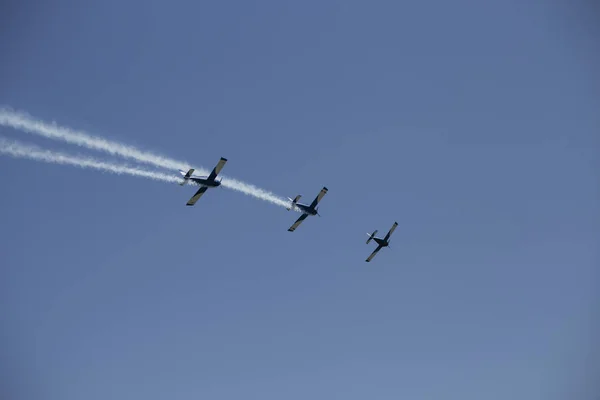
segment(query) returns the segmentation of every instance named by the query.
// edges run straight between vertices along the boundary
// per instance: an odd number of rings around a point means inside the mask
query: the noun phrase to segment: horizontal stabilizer
[[[195,170],[195,169],[191,168],[193,169],[189,169],[187,173],[183,172],[185,171],[179,170],[179,171],[184,177],[184,181],[179,185],[184,185],[186,182],[192,175]]]
[[[294,208],[297,203],[301,197],[301,195],[297,195],[294,199],[288,198],[291,202],[291,205],[286,209],[289,211],[293,208]]]
[[[189,169],[188,172],[184,172],[183,170],[179,170],[180,173],[186,178],[190,178],[193,173],[196,170],[192,168],[193,169]]]
[[[379,230],[375,230],[374,232],[370,234],[368,233],[366,234],[370,237],[369,238],[366,243],[367,244],[369,244],[372,239],[373,239],[378,231]]]

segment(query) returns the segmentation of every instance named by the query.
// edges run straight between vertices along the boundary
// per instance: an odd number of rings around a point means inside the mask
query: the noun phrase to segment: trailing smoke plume
[[[25,144],[15,141],[10,141],[4,138],[0,137],[0,153],[18,158],[23,158],[50,163],[68,165],[85,168],[100,170],[116,174],[123,174],[147,178],[160,181],[172,183],[180,183],[182,179],[175,176],[157,172],[147,171],[132,167],[108,163],[89,158],[73,156],[62,153],[41,149],[35,146]]]
[[[16,112],[6,108],[0,108],[0,125],[10,127],[25,132],[31,133],[51,139],[61,140],[65,142],[86,148],[92,150],[102,151],[112,155],[135,160],[141,163],[145,163],[172,170],[193,168],[188,163],[171,159],[148,152],[141,151],[134,147],[94,136],[84,132],[73,130],[69,128],[59,126],[55,123],[48,123],[34,118],[25,113],[20,112]]]

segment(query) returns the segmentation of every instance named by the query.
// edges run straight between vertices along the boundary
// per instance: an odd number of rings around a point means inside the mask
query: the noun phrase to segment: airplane
[[[298,203],[299,198],[300,199],[301,195],[297,195],[294,199],[288,198],[291,202],[291,206],[286,209],[289,211],[293,209],[298,210],[302,212],[302,214],[287,231],[293,232],[302,222],[305,219],[309,216],[319,215],[317,206],[323,197],[328,191],[327,187],[323,187],[317,196],[310,205]]]
[[[390,229],[386,236],[382,239],[375,236],[378,231],[376,230],[372,233],[366,233],[369,238],[366,243],[368,244],[372,239],[379,245],[370,255],[366,260],[366,262],[370,262],[373,257],[384,247],[389,247],[389,238],[396,228],[398,224],[396,221]]]
[[[180,185],[185,185],[188,180],[190,180],[201,187],[189,200],[186,205],[189,206],[193,206],[200,198],[206,191],[207,189],[219,187],[221,184],[221,180],[216,180],[217,176],[228,160],[222,157],[212,171],[208,177],[204,176],[193,176],[195,169],[191,169],[187,172],[180,170],[179,171],[183,176],[183,180]]]

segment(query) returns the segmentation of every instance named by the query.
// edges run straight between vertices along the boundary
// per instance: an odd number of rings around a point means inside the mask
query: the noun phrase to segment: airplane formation
[[[190,169],[186,172],[182,170],[178,170],[183,177],[183,181],[179,185],[185,185],[189,180],[200,187],[192,197],[186,203],[187,206],[194,206],[196,203],[208,189],[212,189],[221,186],[221,179],[217,181],[217,176],[223,168],[228,160],[222,156],[219,161],[208,176],[198,176],[194,175],[195,169]],[[293,199],[288,197],[291,206],[287,207],[288,211],[293,210],[301,212],[301,216],[288,228],[288,232],[294,232],[303,221],[309,216],[321,216],[318,212],[318,205],[328,191],[328,187],[323,187],[313,201],[309,204],[303,204],[298,202],[302,195],[298,195]],[[377,247],[369,256],[365,261],[370,262],[381,249],[385,247],[389,247],[390,237],[399,223],[395,222],[394,223],[384,238],[375,237],[378,231],[377,229],[372,233],[366,233],[369,238],[366,242],[368,245],[372,240],[377,243]]]

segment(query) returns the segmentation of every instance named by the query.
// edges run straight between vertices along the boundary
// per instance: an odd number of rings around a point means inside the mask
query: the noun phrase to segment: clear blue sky
[[[598,334],[599,152],[600,105],[598,37],[591,11],[573,6],[532,6],[520,1],[266,1],[176,2],[107,0],[95,2],[13,2],[0,17],[0,103],[42,118],[211,168],[222,155],[230,160],[223,173],[286,196],[301,194],[309,202],[324,184],[329,190],[320,207],[322,218],[310,218],[293,233],[286,232],[297,214],[226,189],[208,192],[195,207],[184,207],[192,188],[0,156],[1,372],[3,389],[17,398],[54,400],[155,399],[542,399],[583,398],[595,388],[584,382],[591,369],[594,332]],[[367,230],[386,231],[396,219],[399,223],[390,250],[381,251],[372,264],[363,262],[375,246],[365,244]],[[0,127],[0,135],[65,151],[71,147]]]

